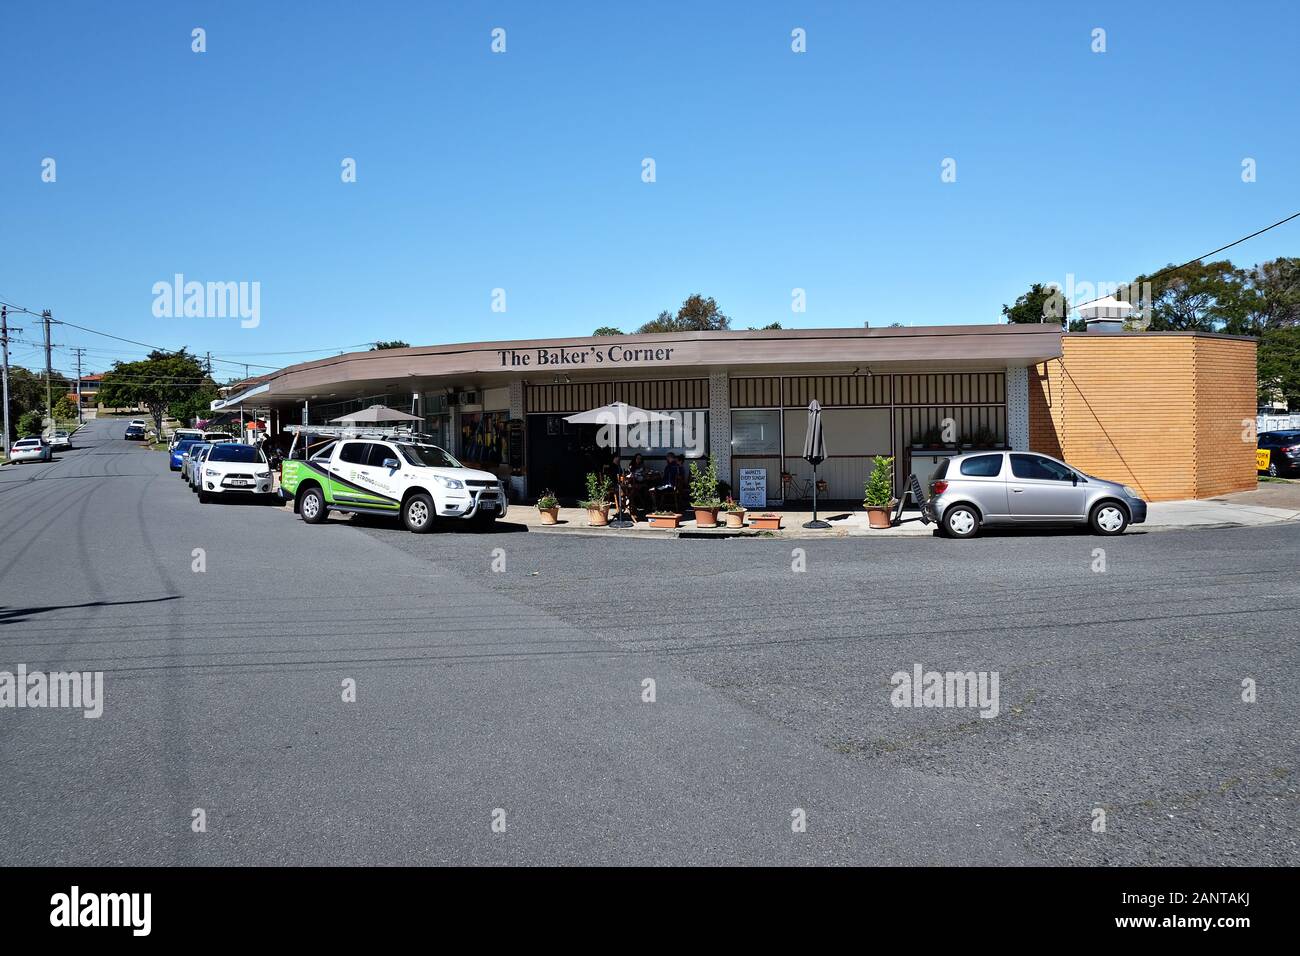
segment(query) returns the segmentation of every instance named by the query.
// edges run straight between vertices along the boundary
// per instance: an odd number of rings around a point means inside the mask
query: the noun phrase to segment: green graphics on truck
[[[329,460],[317,461],[287,460],[282,463],[281,489],[289,496],[295,496],[303,480],[312,480],[320,486],[327,504],[336,505],[348,504],[398,512],[401,500],[384,493],[396,490],[379,486],[383,481],[372,474],[373,469],[345,462]]]

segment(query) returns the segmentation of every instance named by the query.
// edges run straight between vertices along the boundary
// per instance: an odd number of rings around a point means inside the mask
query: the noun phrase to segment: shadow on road
[[[77,604],[23,608],[0,606],[0,625],[23,622],[28,616],[58,610],[158,603],[176,600],[180,599],[181,595],[171,595],[165,597],[150,599],[115,601],[96,601]]]

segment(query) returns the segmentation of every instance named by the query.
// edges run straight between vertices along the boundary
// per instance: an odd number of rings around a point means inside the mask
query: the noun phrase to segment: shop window
[[[732,415],[731,453],[736,457],[780,456],[781,452],[781,426],[779,410],[734,410]]]

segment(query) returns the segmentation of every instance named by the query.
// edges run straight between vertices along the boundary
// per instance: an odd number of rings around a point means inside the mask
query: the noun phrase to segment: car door
[[[1004,455],[1000,451],[986,454],[961,458],[955,468],[950,464],[946,474],[950,482],[960,481],[960,490],[968,495],[978,508],[986,521],[1001,521],[1008,515],[1008,498],[1007,483],[1004,474]]]
[[[1074,471],[1062,463],[1041,455],[1014,452],[1009,455],[1010,474],[1007,480],[1008,504],[1013,521],[1069,521],[1082,519],[1084,502],[1086,493]]]
[[[333,467],[329,473],[330,487],[329,491],[331,500],[340,504],[351,504],[370,505],[374,503],[374,496],[368,492],[370,442],[353,440],[342,443]]]
[[[387,499],[386,504],[392,504],[400,501],[404,490],[403,458],[392,445],[382,442],[371,443],[368,459],[368,469],[369,487]]]

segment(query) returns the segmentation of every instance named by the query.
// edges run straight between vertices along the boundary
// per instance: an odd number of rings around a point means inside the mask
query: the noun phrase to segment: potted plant
[[[707,466],[702,470],[695,461],[690,464],[690,479],[691,507],[695,510],[696,526],[702,528],[712,528],[717,526],[717,515],[722,503],[718,497],[718,481],[713,460],[709,459]]]
[[[894,457],[875,457],[873,468],[865,484],[865,493],[864,506],[868,512],[869,526],[874,529],[888,529],[891,525],[890,513],[895,503],[892,494],[892,473]]]
[[[766,513],[751,515],[749,519],[749,525],[752,529],[767,531],[776,531],[781,530],[781,525],[782,519],[780,515],[768,512]]]
[[[735,529],[744,527],[746,512],[745,507],[737,502],[732,498],[728,497],[722,507],[726,527]]]
[[[589,527],[607,527],[610,502],[611,479],[607,476],[595,473],[588,473],[586,477],[586,486],[587,498],[579,504],[587,510]]]
[[[559,504],[555,495],[549,491],[543,491],[542,495],[538,498],[537,505],[541,519],[542,525],[556,525],[558,520]]]
[[[667,512],[651,512],[647,516],[651,528],[677,529],[680,525],[681,515],[677,513]]]

